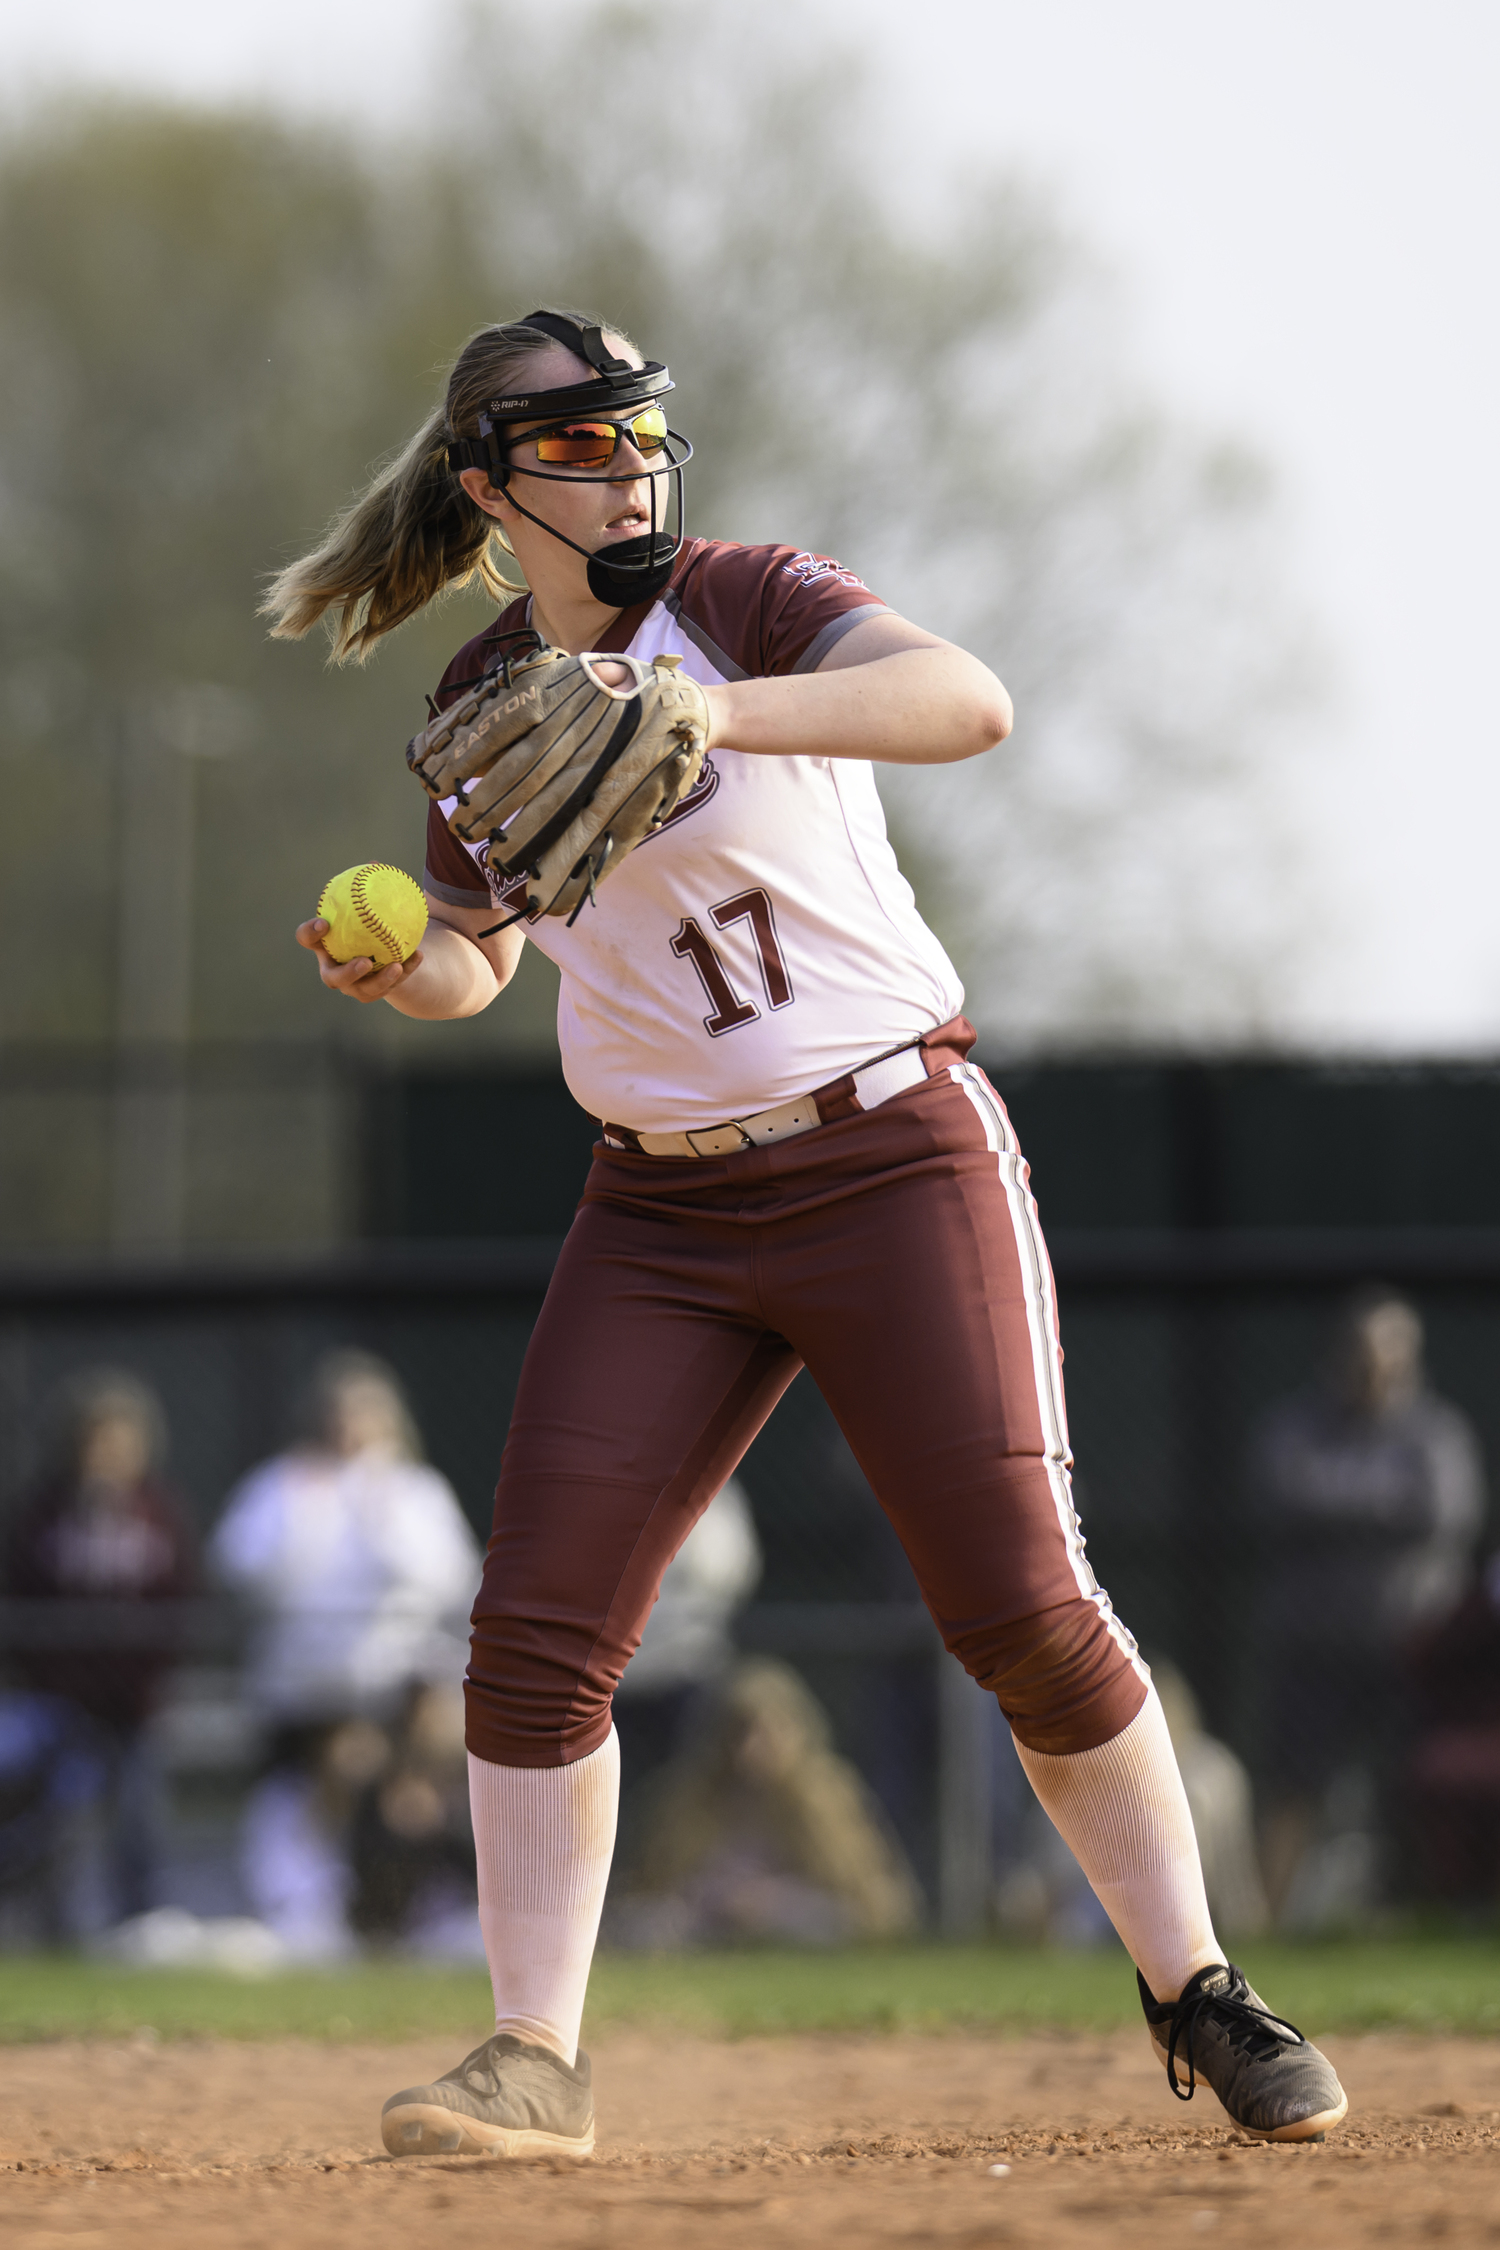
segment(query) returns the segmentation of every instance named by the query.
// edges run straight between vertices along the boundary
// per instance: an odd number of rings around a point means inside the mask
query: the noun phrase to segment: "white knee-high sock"
[[[1060,1755],[1039,1753],[1017,1742],[1018,1755],[1039,1801],[1073,1853],[1156,2000],[1174,2000],[1197,1970],[1225,1959],[1213,1932],[1191,1817],[1159,1697],[1153,1686],[1136,1718],[1113,1740],[1087,1751]]]
[[[495,2001],[496,2029],[548,2048],[571,2066],[575,2063],[585,1993],[615,1841],[620,1772],[618,1739],[613,1729],[596,1752],[565,1766],[537,1769],[510,1768],[469,1756],[471,1814],[477,1854],[480,1918]]]

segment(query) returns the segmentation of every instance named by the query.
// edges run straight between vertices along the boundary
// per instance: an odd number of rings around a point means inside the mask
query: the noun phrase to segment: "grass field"
[[[671,2025],[726,2036],[795,2031],[1108,2028],[1139,2023],[1133,1976],[1122,1954],[931,1944],[815,1955],[753,1950],[662,1958],[601,1956],[594,1969],[585,2034],[611,2024]],[[304,2038],[338,2041],[395,2040],[428,2034],[481,2035],[490,2006],[485,1973],[392,1962],[283,1974],[252,1982],[199,1970],[135,1970],[73,1958],[15,1956],[0,1963],[0,2041],[152,2032],[161,2037]],[[1500,1939],[1410,1936],[1324,1945],[1261,1944],[1242,1949],[1241,1964],[1270,2003],[1313,2033],[1386,2027],[1500,2034]]]

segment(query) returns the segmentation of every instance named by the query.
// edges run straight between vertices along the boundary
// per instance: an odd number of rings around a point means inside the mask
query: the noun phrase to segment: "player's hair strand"
[[[365,661],[379,640],[447,591],[468,583],[477,574],[488,595],[502,604],[527,589],[506,574],[498,555],[511,552],[500,529],[463,489],[447,463],[447,445],[452,436],[479,436],[478,415],[490,398],[523,387],[527,362],[556,348],[553,339],[520,323],[490,324],[469,338],[449,374],[443,405],[433,411],[404,448],[381,466],[364,491],[335,517],[318,546],[274,575],[259,606],[274,638],[301,640],[321,619],[333,640],[330,662]],[[573,318],[592,324],[593,315],[571,314]]]

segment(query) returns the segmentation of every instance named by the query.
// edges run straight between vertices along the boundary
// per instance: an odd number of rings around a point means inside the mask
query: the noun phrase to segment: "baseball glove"
[[[542,645],[507,662],[432,721],[408,746],[408,763],[432,798],[458,797],[447,824],[463,842],[489,844],[489,863],[502,879],[526,881],[525,915],[576,916],[608,874],[661,825],[697,779],[705,752],[710,715],[702,690],[665,655],[648,664],[631,657],[575,656]],[[634,684],[616,689],[603,684],[595,667],[604,661],[625,666]]]

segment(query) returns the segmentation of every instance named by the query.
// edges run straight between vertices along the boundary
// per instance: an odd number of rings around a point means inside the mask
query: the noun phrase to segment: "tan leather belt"
[[[602,1128],[607,1144],[658,1157],[716,1157],[789,1139],[827,1121],[820,1107],[820,1096],[832,1090],[821,1089],[775,1107],[710,1128],[678,1133],[640,1133],[604,1122]],[[920,1044],[916,1042],[873,1060],[834,1083],[842,1096],[841,1111],[848,1113],[851,1082],[856,1109],[871,1110],[896,1094],[924,1081],[929,1074]]]

